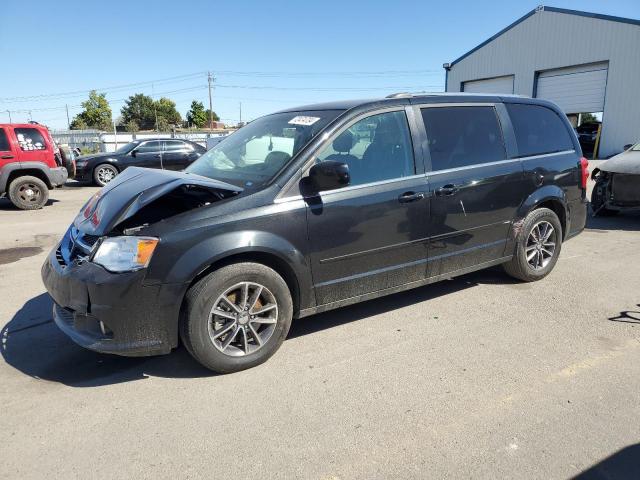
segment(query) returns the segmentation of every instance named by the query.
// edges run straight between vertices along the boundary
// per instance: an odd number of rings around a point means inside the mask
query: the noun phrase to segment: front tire
[[[253,367],[264,362],[276,352],[288,334],[292,319],[293,309],[291,294],[284,280],[273,269],[257,263],[237,263],[220,268],[203,278],[188,291],[185,299],[184,314],[181,320],[180,331],[182,342],[194,358],[205,367],[219,373],[229,373]]]
[[[22,176],[13,180],[9,186],[8,196],[13,205],[22,210],[34,210],[42,208],[47,202],[49,198],[49,191],[47,185],[39,178],[31,176]]]
[[[558,259],[561,250],[563,233],[561,224],[555,212],[546,208],[541,208],[533,211],[525,218],[521,232],[518,236],[516,243],[516,250],[513,258],[503,265],[505,272],[515,278],[527,282],[537,281],[547,276],[553,269]]]
[[[119,172],[117,168],[107,163],[103,163],[95,167],[93,174],[93,179],[94,183],[98,186],[103,187],[117,176]]]

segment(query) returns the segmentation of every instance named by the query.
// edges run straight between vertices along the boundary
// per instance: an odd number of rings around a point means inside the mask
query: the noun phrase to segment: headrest
[[[349,153],[353,146],[353,140],[354,142],[353,134],[348,130],[346,130],[333,140],[332,145],[333,150],[340,153]]]

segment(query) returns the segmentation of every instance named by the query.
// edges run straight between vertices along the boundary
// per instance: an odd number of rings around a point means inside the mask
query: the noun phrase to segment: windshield
[[[122,154],[127,153],[130,151],[140,143],[139,141],[135,141],[128,143],[117,149],[114,153],[118,154]]]
[[[259,118],[248,124],[232,134],[208,151],[184,171],[227,182],[246,189],[254,189],[259,188],[270,181],[276,173],[331,121],[341,114],[342,110],[322,110],[279,113]]]

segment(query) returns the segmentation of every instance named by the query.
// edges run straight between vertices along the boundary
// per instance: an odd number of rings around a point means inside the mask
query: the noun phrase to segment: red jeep
[[[60,153],[47,128],[42,125],[34,123],[27,124],[0,124],[0,196],[7,195],[10,200],[16,207],[26,210],[38,209],[45,205],[49,197],[48,190],[64,184],[69,176],[67,170],[63,165]]]

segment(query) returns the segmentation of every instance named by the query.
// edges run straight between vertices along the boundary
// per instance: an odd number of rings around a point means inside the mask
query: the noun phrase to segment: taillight
[[[588,168],[589,164],[588,160],[584,157],[583,156],[580,160],[581,176],[581,187],[584,189],[588,188],[587,187],[587,183],[589,176],[589,172]]]

